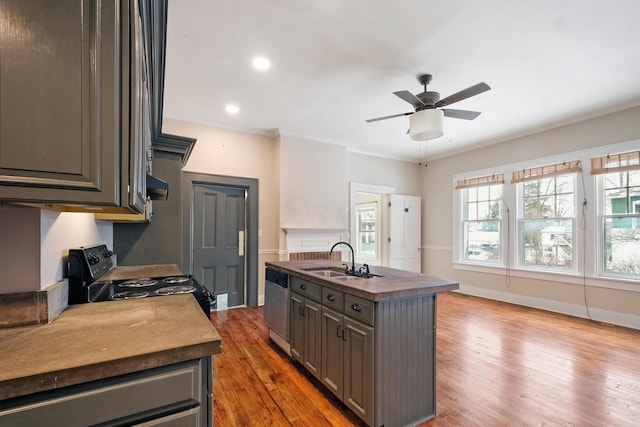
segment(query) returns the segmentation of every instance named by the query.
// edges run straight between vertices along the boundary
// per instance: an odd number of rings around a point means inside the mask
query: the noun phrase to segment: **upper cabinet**
[[[146,174],[150,169],[151,124],[149,76],[149,44],[155,37],[144,32],[158,30],[158,26],[142,25],[154,2],[146,2],[141,6],[137,0],[98,1],[92,0],[33,0],[1,0],[0,5],[0,200],[51,206],[67,210],[99,210],[117,212],[143,212],[146,199]]]

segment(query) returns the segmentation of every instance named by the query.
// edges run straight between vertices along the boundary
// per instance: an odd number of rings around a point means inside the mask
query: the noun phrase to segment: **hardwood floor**
[[[640,331],[454,293],[438,295],[437,332],[437,416],[422,426],[640,426]],[[360,426],[359,419],[328,392],[323,390],[268,339],[262,307],[233,309],[211,313],[212,322],[222,337],[222,353],[214,357],[214,426]]]

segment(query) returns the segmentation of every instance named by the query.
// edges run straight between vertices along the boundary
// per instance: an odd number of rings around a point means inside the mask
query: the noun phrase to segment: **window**
[[[599,213],[598,218],[600,223],[599,256],[600,269],[603,274],[639,279],[640,273],[640,152],[627,152],[592,159],[592,174],[599,175],[598,189],[600,194]]]
[[[513,273],[520,277],[585,283],[589,281],[595,286],[606,282],[608,286],[628,289],[628,281],[640,286],[640,139],[600,147],[551,156],[544,159],[533,159],[454,176],[454,210],[459,224],[453,228],[453,265],[455,269],[487,273],[504,274],[508,283]],[[591,176],[583,175],[582,165],[590,161]],[[504,180],[503,170],[511,171],[511,179]],[[568,157],[574,160],[562,161]]]
[[[581,169],[579,160],[514,172],[512,182],[518,184],[519,192],[518,232],[519,238],[518,252],[520,266],[567,270],[574,270],[574,237],[576,218],[575,175]]]
[[[501,263],[501,233],[502,211],[502,193],[504,178],[503,174],[489,176],[458,181],[456,188],[461,190],[462,206],[462,213],[463,259],[469,261],[477,261],[495,263]]]
[[[376,225],[377,221],[376,217],[377,205],[376,201],[357,205],[357,250],[359,258],[368,259],[376,259],[378,255],[376,232]]]

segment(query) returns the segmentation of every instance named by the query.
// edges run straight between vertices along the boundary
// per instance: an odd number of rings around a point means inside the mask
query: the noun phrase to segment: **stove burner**
[[[163,279],[163,282],[170,284],[181,283],[186,282],[190,280],[190,278],[186,276],[176,276],[172,277],[168,277]]]
[[[155,285],[158,281],[153,279],[147,278],[141,278],[139,279],[135,279],[126,281],[121,283],[120,286],[125,287],[147,287]]]
[[[168,287],[164,287],[157,290],[155,292],[156,295],[165,295],[182,294],[191,293],[195,292],[196,288],[192,286],[170,286]]]
[[[111,295],[111,299],[126,299],[143,298],[149,296],[149,293],[144,291],[127,291],[123,292],[117,293],[112,296]]]

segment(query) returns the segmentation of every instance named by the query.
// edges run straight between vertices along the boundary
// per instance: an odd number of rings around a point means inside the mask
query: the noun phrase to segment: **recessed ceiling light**
[[[253,67],[257,69],[262,71],[267,70],[270,68],[271,64],[269,60],[267,58],[263,57],[256,57],[253,61]]]
[[[225,107],[225,111],[228,113],[233,114],[237,114],[239,111],[239,107],[236,105],[230,104]]]

